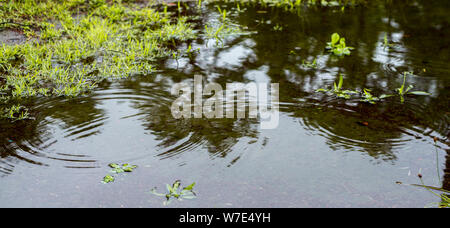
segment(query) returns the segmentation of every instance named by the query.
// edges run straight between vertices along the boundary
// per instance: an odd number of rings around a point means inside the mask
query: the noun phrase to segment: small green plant
[[[352,94],[356,94],[359,92],[348,90],[344,90],[342,89],[343,83],[343,77],[340,73],[339,76],[339,82],[337,86],[335,81],[332,89],[324,89],[322,88],[315,91],[318,92],[334,93],[337,97],[346,99],[350,99],[350,98]]]
[[[137,167],[136,165],[124,164],[120,165],[115,163],[112,163],[108,165],[108,166],[113,169],[109,172],[116,174],[127,172],[133,172]],[[114,176],[110,175],[106,175],[103,179],[102,183],[107,183],[114,182],[115,178]]]
[[[131,172],[138,167],[135,165],[126,164],[122,164],[121,166],[115,163],[111,163],[110,165],[109,163],[109,167],[114,168],[111,171],[116,174],[124,172]]]
[[[345,42],[345,38],[341,37],[340,36],[338,33],[333,33],[331,37],[331,42],[328,42],[327,45],[326,49],[330,52],[337,56],[350,55],[352,50],[355,48],[351,47],[347,47]]]
[[[310,68],[317,69],[318,65],[317,64],[317,59],[315,58],[312,62],[304,60],[303,61],[301,66],[305,68]],[[291,52],[293,52],[292,50]]]
[[[274,31],[282,31],[283,30],[283,26],[282,26],[278,24],[276,24],[273,28]]]
[[[152,189],[151,190],[150,192],[158,196],[163,196],[167,199],[164,201],[164,205],[168,205],[169,203],[175,199],[181,200],[186,199],[192,199],[196,197],[196,193],[193,191],[194,185],[195,187],[195,182],[186,187],[182,188],[180,180],[176,180],[172,185],[166,184],[166,186],[168,193],[166,194],[157,193],[156,191],[156,187]]]
[[[384,94],[379,97],[377,97],[371,94],[371,90],[369,89],[364,88],[362,96],[361,101],[369,103],[374,104],[382,99],[387,98],[391,96],[393,95],[386,95]]]
[[[103,179],[102,183],[106,183],[105,184],[107,183],[114,182],[115,178],[114,177],[110,175],[106,175]]]
[[[420,91],[409,91],[415,87],[412,85],[408,85],[410,86],[406,87],[406,79],[407,75],[411,75],[414,73],[410,72],[404,72],[403,82],[401,87],[396,89],[397,92],[400,97],[402,104],[404,101],[404,96],[409,94],[414,95],[431,95],[431,94],[426,92]]]

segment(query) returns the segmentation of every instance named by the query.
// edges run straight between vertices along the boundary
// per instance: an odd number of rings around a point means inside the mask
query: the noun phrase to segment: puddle
[[[450,112],[449,106],[450,76],[449,17],[447,12],[434,11],[441,1],[413,1],[417,4],[400,3],[367,7],[346,8],[344,13],[332,7],[305,8],[300,13],[253,5],[241,5],[238,13],[235,3],[220,3],[221,10],[226,9],[232,22],[245,29],[244,35],[233,35],[224,39],[222,45],[215,45],[216,40],[201,37],[189,43],[198,52],[188,57],[164,60],[158,66],[159,72],[151,75],[104,81],[90,94],[76,98],[37,98],[29,101],[34,120],[14,122],[0,121],[0,206],[15,207],[163,207],[161,199],[148,193],[154,187],[164,190],[165,184],[179,179],[186,183],[196,182],[197,199],[171,203],[169,207],[298,207],[423,207],[438,200],[426,190],[397,185],[396,181],[419,183],[417,176],[420,169],[426,184],[440,187],[449,185],[449,158]],[[174,119],[169,108],[176,98],[169,93],[176,82],[192,82],[194,75],[202,75],[205,82],[216,82],[224,87],[231,82],[264,82],[279,83],[280,101],[279,127],[268,130],[259,129],[261,119]],[[408,96],[402,104],[397,96],[373,105],[353,99],[345,100],[314,92],[337,82],[339,73],[345,76],[344,87],[354,89],[371,88],[374,94],[391,94],[401,85],[404,71],[412,71],[416,74],[408,78],[408,83],[416,85],[414,89],[430,92],[432,96]],[[110,163],[131,163],[139,166],[133,173],[107,185],[100,183]],[[324,50],[333,32],[341,33],[349,46],[355,47],[350,56],[335,58]],[[214,5],[205,5],[200,13],[194,10],[188,12],[202,16],[196,23],[197,30],[220,17]],[[10,31],[0,33],[1,42],[23,42],[22,37]],[[396,44],[390,50],[383,49],[382,44],[385,33]],[[318,61],[316,69],[304,68],[301,62],[314,60]],[[434,136],[440,140],[436,143],[440,163],[436,164]],[[436,165],[444,180],[437,180]],[[194,9],[197,3],[186,3]],[[186,49],[187,44],[180,44],[179,48]]]

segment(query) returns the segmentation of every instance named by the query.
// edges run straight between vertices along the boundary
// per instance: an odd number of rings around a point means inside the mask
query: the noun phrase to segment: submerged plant
[[[350,98],[352,94],[356,94],[359,92],[348,90],[344,90],[342,89],[343,83],[343,77],[340,73],[339,76],[339,82],[337,86],[335,81],[332,89],[324,89],[322,88],[315,91],[317,92],[321,92],[332,93],[337,96],[337,97],[346,99],[350,99]]]
[[[333,33],[331,36],[331,42],[328,42],[327,45],[326,49],[330,52],[337,56],[350,55],[351,51],[352,50],[355,48],[351,47],[347,47],[345,42],[345,38],[340,36],[338,33]]]
[[[186,187],[182,188],[180,180],[176,180],[172,185],[166,184],[166,187],[168,192],[167,194],[157,193],[156,191],[156,187],[152,189],[151,190],[150,192],[158,196],[162,196],[166,197],[166,202],[165,200],[164,205],[168,205],[169,203],[175,199],[181,200],[186,199],[192,199],[196,197],[196,193],[193,191],[194,185],[195,187],[195,182]]]
[[[406,79],[407,75],[412,75],[412,72],[404,72],[403,82],[401,87],[396,89],[397,92],[400,97],[402,104],[404,101],[404,96],[407,95],[411,94],[412,95],[431,95],[431,94],[426,92],[420,91],[409,91],[415,87],[412,85],[410,85],[406,87]]]

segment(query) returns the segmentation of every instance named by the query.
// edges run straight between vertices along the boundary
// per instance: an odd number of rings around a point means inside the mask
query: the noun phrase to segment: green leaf
[[[184,188],[184,190],[192,190],[195,185],[195,182],[190,185]]]
[[[180,185],[180,180],[179,182],[178,180],[174,182],[172,188],[175,192],[177,191]]]
[[[440,188],[432,186],[422,185],[414,184],[410,184],[413,186],[422,187],[431,189],[443,192],[450,193],[450,191]]]
[[[150,193],[154,194],[158,196],[166,196],[166,194],[157,193],[155,188],[154,188],[150,190]]]
[[[124,171],[122,168],[118,167],[119,168],[115,168],[111,171],[118,174],[119,173],[125,172]]]
[[[111,163],[110,165],[109,163],[109,167],[114,168],[119,168],[120,166],[119,165],[115,163]]]
[[[409,92],[409,94],[420,95],[430,95],[432,94],[422,91],[411,91],[413,92]]]
[[[197,197],[193,195],[188,195],[190,196],[183,196],[180,198],[187,199],[193,199]]]
[[[340,37],[338,33],[333,33],[331,37],[331,44],[333,45],[337,43],[339,41]]]
[[[329,90],[321,88],[322,89],[317,89],[316,92],[328,92]]]
[[[343,83],[343,76],[340,74],[339,82],[338,87],[339,91],[342,87]]]
[[[102,182],[105,183],[107,183],[114,182],[115,178],[113,176],[109,175],[108,175],[104,177]]]
[[[342,91],[343,93],[348,94],[358,94],[358,92],[356,91],[349,90],[346,90]]]
[[[413,88],[415,87],[413,85],[409,85],[405,91],[404,93],[409,93],[407,92]]]
[[[124,167],[123,171],[128,172],[132,172],[133,170],[133,168],[129,167],[125,168]]]
[[[382,95],[378,98],[382,99],[394,96],[395,95],[388,95],[384,94]]]
[[[127,172],[131,172],[136,168],[138,167],[135,165],[124,164],[122,168],[123,170],[123,171]]]
[[[346,47],[345,38],[341,38],[339,42],[342,48],[345,48]]]

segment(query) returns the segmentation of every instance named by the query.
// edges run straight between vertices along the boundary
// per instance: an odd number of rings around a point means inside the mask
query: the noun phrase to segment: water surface
[[[440,200],[423,189],[399,185],[395,182],[419,183],[417,175],[420,169],[426,184],[441,187],[449,184],[449,156],[450,21],[448,1],[408,1],[346,8],[344,14],[339,8],[319,7],[305,8],[298,12],[267,8],[256,5],[240,6],[241,12],[236,12],[236,4],[221,4],[221,8],[233,13],[228,18],[245,29],[245,34],[227,37],[222,44],[217,45],[215,40],[202,37],[177,48],[186,48],[189,44],[200,53],[177,60],[163,60],[159,65],[160,71],[151,75],[102,82],[97,90],[87,96],[76,98],[40,98],[29,101],[34,121],[0,122],[0,207],[162,207],[163,199],[148,193],[153,186],[164,192],[165,184],[180,179],[185,185],[195,182],[198,199],[171,203],[169,207],[421,207]],[[205,83],[216,82],[224,86],[233,82],[261,82],[280,83],[280,122],[276,129],[260,130],[260,119],[173,119],[169,108],[176,97],[170,94],[171,85],[180,82],[192,82],[195,74],[202,75]],[[404,104],[396,97],[374,105],[354,100],[342,100],[316,93],[316,89],[331,86],[341,72],[344,76],[344,87],[351,89],[371,88],[374,94],[391,93],[402,84],[404,70],[414,72],[407,82],[415,85],[415,90],[427,91],[433,95],[407,97]],[[324,49],[333,32],[340,33],[355,50],[345,58],[332,57]],[[99,183],[108,172],[108,163],[134,163],[140,167],[130,174],[119,176],[113,184]],[[182,14],[203,16],[192,20],[199,29],[220,17],[214,5],[205,6],[200,13],[193,7]],[[309,69],[302,66],[303,60],[311,61],[317,58],[318,69]],[[394,46],[388,50],[382,46],[385,33]],[[435,147],[434,136],[439,140]],[[438,171],[443,180],[438,179]]]

